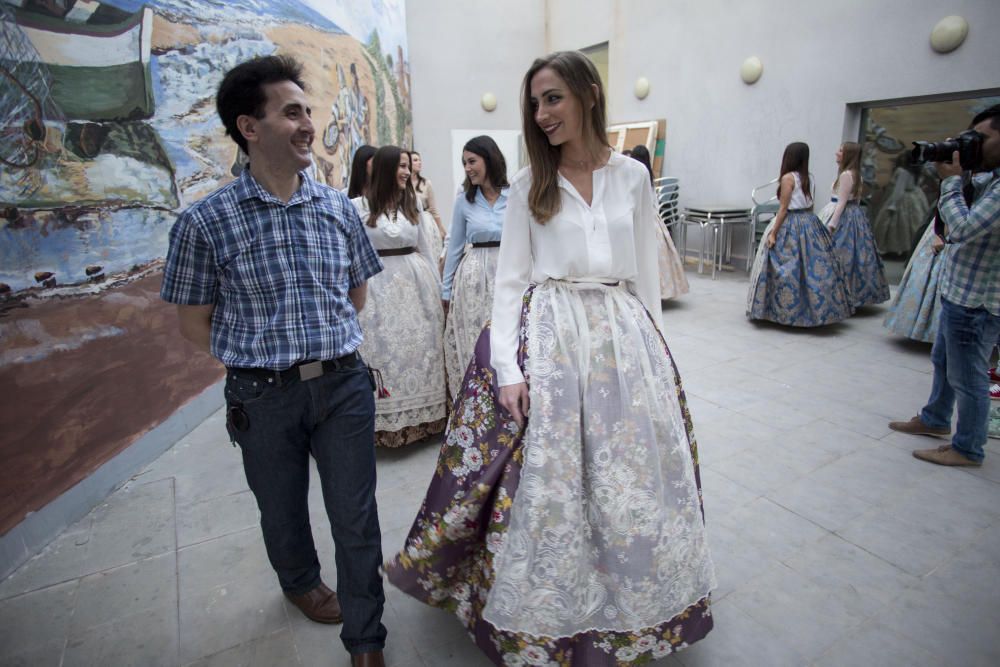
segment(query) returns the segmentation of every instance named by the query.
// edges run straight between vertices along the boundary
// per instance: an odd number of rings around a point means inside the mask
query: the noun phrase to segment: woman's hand
[[[508,411],[519,426],[523,428],[529,409],[529,396],[527,384],[524,382],[500,387],[499,401],[501,406]]]
[[[768,235],[766,241],[768,249],[773,248],[776,242],[776,230],[772,230]]]

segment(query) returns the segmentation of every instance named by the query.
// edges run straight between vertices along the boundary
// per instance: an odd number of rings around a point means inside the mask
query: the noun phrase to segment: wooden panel
[[[648,149],[652,158],[653,173],[659,176],[662,172],[662,166],[664,154],[666,126],[665,119],[611,125],[607,129],[609,145],[619,152],[641,144]]]

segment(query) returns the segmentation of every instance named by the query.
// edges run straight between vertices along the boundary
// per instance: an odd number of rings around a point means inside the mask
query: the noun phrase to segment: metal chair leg
[[[719,225],[712,225],[713,237],[713,244],[712,248],[713,252],[712,263],[712,279],[716,280],[716,266],[720,258],[721,250],[719,243]]]

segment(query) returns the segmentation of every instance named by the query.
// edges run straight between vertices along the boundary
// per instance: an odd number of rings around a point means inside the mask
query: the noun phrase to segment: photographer
[[[990,403],[987,372],[989,356],[1000,332],[1000,105],[996,105],[976,115],[970,128],[978,135],[967,132],[959,137],[949,161],[938,161],[936,167],[942,178],[938,210],[945,231],[939,291],[942,309],[932,353],[934,373],[930,398],[919,415],[906,422],[891,422],[890,428],[904,433],[947,437],[951,435],[950,423],[954,404],[958,404],[958,423],[950,444],[912,452],[916,458],[941,465],[978,467],[983,463]],[[973,172],[970,198],[963,194],[963,169]],[[918,150],[928,151],[933,160],[942,160],[938,146],[918,145]]]

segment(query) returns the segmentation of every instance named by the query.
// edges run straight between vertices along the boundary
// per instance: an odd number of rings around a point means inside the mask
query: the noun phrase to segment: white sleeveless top
[[[797,172],[792,172],[795,182],[794,188],[789,205],[789,210],[807,209],[813,206],[812,198],[802,191],[800,176]]]

